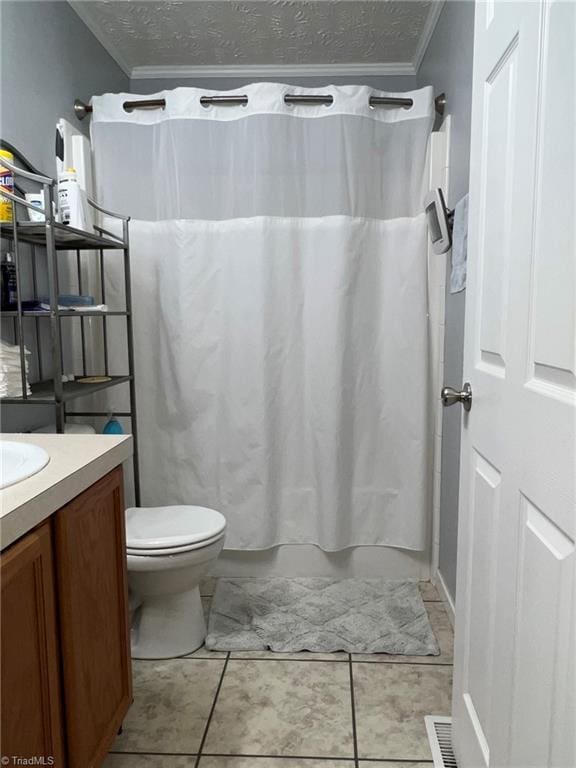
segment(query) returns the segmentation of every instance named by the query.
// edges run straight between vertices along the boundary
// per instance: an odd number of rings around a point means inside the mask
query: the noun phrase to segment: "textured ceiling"
[[[126,71],[133,74],[135,68],[224,67],[298,65],[403,65],[409,69],[422,51],[423,38],[429,36],[431,24],[442,4],[436,0],[319,0],[315,1],[263,0],[236,3],[232,0],[161,2],[133,0],[71,0],[71,5]]]

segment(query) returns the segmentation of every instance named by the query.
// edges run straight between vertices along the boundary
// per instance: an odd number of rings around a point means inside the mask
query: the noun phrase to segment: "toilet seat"
[[[226,521],[223,515],[215,510],[197,506],[179,505],[163,507],[134,507],[126,509],[126,544],[128,553],[135,555],[163,555],[188,551],[208,545],[222,536],[226,527]]]
[[[146,549],[127,546],[127,554],[133,556],[158,557],[181,554],[203,548],[207,547],[216,542],[224,536],[223,532],[209,539],[191,544],[183,545],[179,547],[163,548],[154,548]]]

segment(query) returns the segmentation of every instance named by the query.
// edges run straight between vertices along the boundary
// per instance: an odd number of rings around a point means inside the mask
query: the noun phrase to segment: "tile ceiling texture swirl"
[[[330,72],[334,73],[359,72],[378,74],[411,74],[415,72],[423,55],[443,4],[443,0],[257,0],[249,2],[235,2],[231,0],[191,0],[164,2],[132,0],[69,0],[70,4],[125,71],[132,77],[161,77],[190,74],[272,73],[280,68],[305,73]]]

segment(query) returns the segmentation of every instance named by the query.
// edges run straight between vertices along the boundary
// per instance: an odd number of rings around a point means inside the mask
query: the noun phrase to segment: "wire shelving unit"
[[[129,411],[116,412],[116,416],[130,418],[133,441],[134,488],[136,505],[140,503],[138,452],[130,265],[129,218],[106,210],[93,201],[87,200],[93,209],[121,222],[122,235],[118,235],[95,225],[93,232],[82,231],[55,221],[53,204],[55,181],[36,170],[16,148],[2,140],[0,147],[11,152],[19,166],[2,159],[1,164],[11,170],[14,176],[14,195],[2,189],[2,196],[12,201],[12,223],[0,223],[0,238],[11,241],[17,280],[17,308],[1,311],[2,324],[12,323],[14,340],[19,347],[21,386],[21,396],[0,398],[0,404],[26,406],[42,405],[54,407],[56,432],[63,433],[67,417],[106,417],[107,411],[73,411],[72,402],[121,384],[129,384]],[[80,295],[84,287],[81,252],[89,252],[89,258],[98,259],[101,304],[106,304],[105,269],[105,251],[117,252],[123,263],[125,305],[123,310],[108,311],[92,310],[64,310],[59,307],[59,253],[76,251],[77,281]],[[38,299],[37,248],[44,249],[46,256],[49,310],[24,309],[22,257],[21,248],[24,243],[31,246],[32,282],[34,297]],[[73,381],[63,381],[62,322],[68,318],[77,318],[80,323],[82,374]],[[109,317],[125,317],[126,327],[128,373],[112,375],[109,370],[108,321]],[[102,318],[103,371],[87,372],[88,339],[85,330],[86,318]],[[44,194],[44,221],[29,221],[24,218],[27,209],[40,210],[27,201],[18,181],[22,179],[41,186]],[[31,349],[36,354],[39,380],[30,384],[31,394],[27,393],[26,344],[24,318],[34,318]],[[50,378],[44,378],[45,363],[41,350],[41,323],[49,323],[50,339]],[[88,377],[100,379],[90,384],[81,380]]]

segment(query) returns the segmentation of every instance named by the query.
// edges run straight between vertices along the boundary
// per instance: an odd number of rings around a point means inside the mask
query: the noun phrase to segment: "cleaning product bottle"
[[[12,171],[1,165],[2,158],[6,158],[10,163],[14,163],[14,158],[12,153],[4,149],[0,149],[0,192],[4,190],[12,194],[14,193],[14,179]],[[13,214],[12,201],[0,195],[0,222],[5,223],[12,223]]]
[[[115,417],[113,413],[110,413],[108,422],[106,424],[103,429],[103,434],[124,434],[124,431],[121,425]]]
[[[58,190],[59,219],[61,223],[79,229],[85,229],[86,225],[82,200],[82,195],[78,181],[76,169],[70,168],[59,175]]]
[[[11,253],[6,253],[4,259],[0,265],[1,275],[1,310],[13,310],[17,308],[17,277],[16,266]]]

